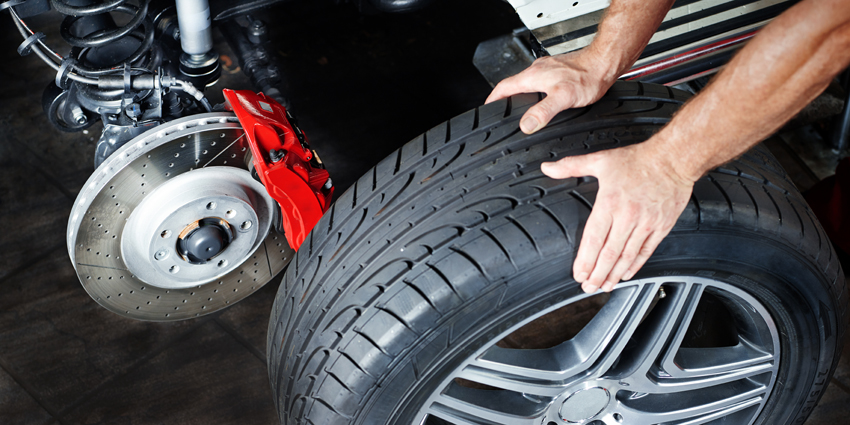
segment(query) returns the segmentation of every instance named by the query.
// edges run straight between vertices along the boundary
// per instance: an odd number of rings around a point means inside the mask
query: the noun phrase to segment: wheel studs
[[[169,250],[163,248],[157,251],[154,256],[155,259],[160,261],[166,259],[169,255]]]

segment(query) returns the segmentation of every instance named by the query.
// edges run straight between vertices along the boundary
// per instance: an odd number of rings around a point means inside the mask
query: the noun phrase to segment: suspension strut
[[[208,0],[176,0],[179,16],[175,16],[174,7],[164,6],[151,11],[151,0],[49,0],[51,8],[65,15],[60,27],[60,36],[72,47],[67,56],[60,55],[46,45],[43,34],[30,29],[14,8],[27,0],[9,0],[0,4],[0,10],[8,9],[17,28],[25,40],[17,50],[22,55],[33,53],[57,71],[56,78],[46,88],[42,97],[42,104],[50,122],[61,131],[81,131],[100,119],[104,122],[104,129],[96,148],[95,167],[133,137],[164,122],[184,115],[213,109],[200,88],[214,83],[219,75],[218,57],[212,49]],[[126,23],[120,25],[112,18],[116,15],[124,15]],[[184,95],[178,96],[174,89],[181,91]],[[178,37],[183,46],[177,44]]]

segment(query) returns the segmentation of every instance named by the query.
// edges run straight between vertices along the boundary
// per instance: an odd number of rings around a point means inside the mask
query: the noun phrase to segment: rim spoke
[[[609,357],[612,362],[624,346],[639,323],[628,319],[643,314],[651,307],[658,285],[650,283],[626,286],[614,291],[610,298],[596,315],[575,337],[552,348],[531,350],[504,348],[494,345],[488,349],[477,359],[469,363],[474,370],[469,375],[480,375],[483,370],[497,376],[513,376],[522,377],[525,382],[544,381],[560,386],[570,383],[572,377],[583,378],[594,370],[593,365],[604,355]],[[501,385],[490,384],[501,388],[512,389]],[[478,380],[472,376],[465,379]]]
[[[756,328],[764,328],[763,320],[751,316],[748,320],[744,320],[739,324],[737,344],[730,346],[692,348],[682,347],[682,343],[689,331],[689,326],[697,309],[704,290],[704,285],[696,285],[691,292],[699,295],[691,295],[674,336],[661,361],[661,367],[669,376],[683,378],[718,374],[773,360],[772,346],[766,345],[761,341],[754,342],[749,340],[749,336],[756,336],[760,333]],[[727,311],[718,312],[714,314],[733,314]],[[746,313],[739,312],[740,317]]]
[[[629,396],[620,397],[620,410],[627,423],[634,424],[653,424],[674,422],[681,425],[706,423],[718,418],[731,415],[760,404],[766,396],[767,386],[748,380],[739,380],[719,386],[712,387],[711,391],[697,391],[692,394],[649,394],[633,393]]]
[[[521,393],[550,398],[555,397],[561,393],[568,384],[563,381],[549,381],[531,378],[526,375],[521,375],[510,373],[504,373],[505,369],[515,371],[514,367],[506,367],[502,364],[482,361],[478,360],[473,362],[457,374],[457,377],[488,386]]]
[[[608,337],[604,343],[595,345],[592,359],[599,362],[594,368],[597,377],[605,373],[613,366],[619,362],[619,358],[629,345],[639,327],[647,317],[647,313],[651,311],[657,302],[661,284],[654,280],[645,283],[635,292],[633,300],[630,304],[628,309],[622,309],[616,317],[601,321],[597,324],[591,322],[586,329],[594,325],[598,328],[585,336],[588,340],[585,344],[592,344],[595,335],[607,330]]]
[[[638,344],[631,357],[619,367],[617,376],[629,375],[620,382],[626,383],[631,391],[648,393],[689,391],[716,386],[774,371],[777,366],[775,357],[769,352],[744,338],[739,337],[738,344],[728,347],[683,348],[682,343],[704,292],[705,286],[699,283],[686,283],[680,285],[674,290],[669,304],[662,308],[645,329],[647,335],[643,335],[637,340],[646,342],[642,345]]]
[[[606,368],[600,369],[615,377],[626,377],[621,380],[629,385],[633,385],[644,379],[655,368],[660,357],[667,352],[677,352],[679,343],[667,344],[674,334],[684,334],[696,309],[703,291],[703,285],[690,282],[665,284],[666,294],[664,302],[657,305],[643,321],[642,326],[630,335],[630,340],[623,342],[625,349],[608,353],[609,361],[613,366],[610,370]]]
[[[458,425],[493,425],[497,424],[512,425],[535,425],[548,403],[540,401],[533,401],[518,394],[506,391],[479,390],[452,385],[447,391],[439,396],[431,403],[428,413]]]
[[[634,380],[628,387],[629,391],[641,393],[673,393],[697,390],[704,390],[708,391],[714,387],[745,379],[753,378],[758,380],[760,375],[774,371],[775,367],[772,363],[762,363],[717,374],[688,379],[683,379],[669,378],[654,376]]]
[[[683,378],[716,375],[737,370],[764,363],[773,362],[774,356],[754,346],[746,340],[741,340],[737,345],[729,347],[687,348],[680,348],[677,353],[670,353],[662,363],[663,370],[671,377]]]

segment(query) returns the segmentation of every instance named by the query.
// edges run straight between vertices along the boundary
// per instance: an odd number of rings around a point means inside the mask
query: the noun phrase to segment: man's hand
[[[802,0],[772,21],[730,61],[707,88],[681,108],[668,125],[645,143],[542,164],[542,172],[553,178],[596,176],[599,182],[597,198],[585,228],[573,269],[574,276],[585,291],[611,290],[621,278],[630,279],[646,261],[673,226],[686,205],[694,183],[701,175],[741,154],[777,130],[827,87],[835,76],[850,64],[850,0]],[[673,1],[613,0],[594,40],[582,53],[550,59],[497,86],[488,101],[523,92],[543,91],[549,94],[544,108],[531,107],[523,121],[534,111],[537,122],[527,122],[523,129],[537,130],[560,109],[592,102],[601,95],[586,63],[613,62],[617,74],[632,65]],[[581,89],[582,81],[590,81],[590,88]],[[566,83],[554,80],[553,76],[568,79]],[[607,77],[595,81],[607,81]]]
[[[594,176],[599,180],[599,192],[585,229],[573,269],[574,276],[586,292],[594,292],[600,287],[609,292],[622,277],[629,278],[635,274],[670,230],[689,199],[692,183],[683,179],[664,179],[663,174],[670,172],[670,166],[651,154],[647,148],[633,147],[562,159],[555,163],[543,163],[542,172],[554,178]],[[520,122],[520,130],[529,135],[546,126],[560,111],[589,105],[599,100],[620,76],[630,68],[650,39],[675,0],[612,0],[592,43],[580,51],[537,59],[528,69],[499,83],[487,99],[488,103],[519,93],[544,92],[547,96],[524,114]]]
[[[693,180],[678,175],[673,163],[664,153],[656,151],[649,141],[641,144],[579,156],[567,157],[555,162],[542,163],[541,169],[547,176],[558,179],[586,176],[595,176],[598,180],[599,188],[595,203],[584,229],[578,253],[573,266],[573,276],[585,292],[592,293],[601,288],[606,292],[611,291],[621,279],[628,280],[640,269],[674,225],[687,204],[694,184]]]
[[[612,0],[603,19],[598,26],[598,31],[592,43],[580,51],[537,59],[528,69],[499,83],[487,99],[488,103],[519,93],[546,93],[547,97],[525,113],[520,123],[521,130],[528,135],[544,127],[559,112],[566,109],[586,106],[600,99],[622,73],[630,68],[646,45],[675,0]]]
[[[545,126],[559,112],[566,109],[585,106],[598,101],[611,86],[619,74],[602,68],[605,63],[592,57],[586,50],[562,55],[539,58],[526,70],[502,81],[496,86],[485,102],[489,103],[519,93],[530,93],[539,92],[546,93],[547,97],[528,110],[521,119],[520,128],[525,134],[532,134]]]

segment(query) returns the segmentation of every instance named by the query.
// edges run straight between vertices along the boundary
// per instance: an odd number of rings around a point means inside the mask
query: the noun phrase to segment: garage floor
[[[14,49],[21,41],[5,15],[0,20],[0,190],[0,424],[275,424],[265,364],[265,335],[269,311],[280,278],[274,280],[253,296],[223,312],[179,323],[149,323],[126,320],[99,307],[81,288],[68,257],[63,237],[71,204],[92,170],[93,149],[100,127],[81,133],[61,134],[47,123],[40,105],[41,92],[53,75],[36,57],[19,58]],[[520,25],[511,8],[496,0],[469,0],[462,2],[441,2],[442,7],[404,16],[360,16],[352,5],[330,6],[330,2],[278,6],[262,16],[272,22],[274,46],[292,83],[289,91],[295,112],[331,171],[340,193],[367,169],[403,143],[440,122],[482,103],[490,89],[470,63],[477,42],[505,33]],[[850,415],[850,344],[836,374],[808,425],[844,424]],[[804,169],[788,147],[777,139],[770,144],[802,188],[813,185],[813,174]],[[251,88],[235,64],[225,68],[221,87]],[[34,27],[51,34],[50,45],[59,46],[56,15],[31,20]],[[223,56],[231,52],[219,43]]]

